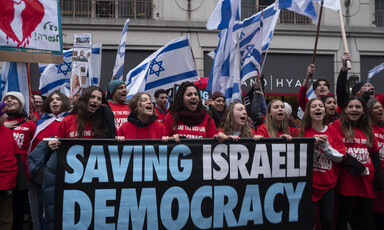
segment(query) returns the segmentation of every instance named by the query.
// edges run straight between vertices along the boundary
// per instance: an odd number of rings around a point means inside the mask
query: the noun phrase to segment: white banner
[[[23,49],[49,50],[50,51],[62,52],[61,25],[59,14],[58,0],[30,1],[19,0],[21,1],[1,1],[0,14],[0,50],[17,51],[27,51]]]

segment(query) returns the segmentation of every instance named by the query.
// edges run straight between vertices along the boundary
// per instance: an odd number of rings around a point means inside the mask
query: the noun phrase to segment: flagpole
[[[338,11],[338,12],[340,23],[342,38],[344,48],[345,52],[349,53],[348,48],[346,37],[344,25],[341,9],[339,10]],[[351,68],[351,64],[350,60],[347,60],[347,67],[349,71]]]
[[[320,11],[319,15],[317,28],[315,41],[313,57],[312,64],[315,64],[316,55],[317,49],[318,39],[320,27],[322,15],[324,1],[322,0],[321,3]]]
[[[31,88],[30,72],[30,63],[26,63],[27,65],[27,72],[28,86],[29,102],[30,114],[34,113],[33,112],[33,108],[32,101],[29,99],[32,97]]]

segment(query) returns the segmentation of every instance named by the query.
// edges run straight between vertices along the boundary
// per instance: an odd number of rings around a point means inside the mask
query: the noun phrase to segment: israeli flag
[[[30,106],[29,97],[30,93],[29,92],[28,78],[27,65],[26,63],[4,62],[2,67],[1,76],[1,84],[0,88],[1,94],[1,101],[4,95],[8,92],[15,91],[24,94],[25,104],[24,108],[28,115]]]
[[[368,72],[367,81],[369,82],[372,77],[383,70],[384,70],[384,63],[380,64],[380,65],[375,67],[371,70]]]
[[[126,42],[127,32],[129,21],[129,19],[128,18],[125,22],[125,24],[122,33],[119,45],[117,52],[115,64],[113,71],[113,78],[116,79],[122,80],[123,74],[124,63],[125,53]]]
[[[316,22],[317,22],[318,19],[316,11],[313,2],[313,0],[276,0],[275,3],[275,9],[286,9],[294,12],[300,14],[304,15],[308,17],[309,17]]]
[[[208,83],[206,89],[212,93],[219,91],[225,94],[225,89],[227,85],[230,75],[230,54],[234,45],[233,39],[232,38],[233,26],[237,20],[240,20],[241,5],[241,1],[237,0],[220,0],[217,4],[208,21],[207,25],[207,29],[221,29],[221,32],[218,34],[219,42],[217,49],[214,51],[215,55],[210,74]]]
[[[199,75],[193,57],[190,45],[189,34],[186,34],[181,37],[171,41],[167,44],[148,57],[136,67],[129,72],[126,77],[126,82],[128,94],[126,99],[130,99],[135,94],[139,92],[146,92],[152,94],[158,89],[166,89],[173,88],[175,84],[179,84],[185,81],[194,81],[199,80]]]
[[[235,21],[240,20],[241,5],[241,1],[239,0],[219,0],[207,23],[206,27],[208,30],[221,29],[219,30],[230,28],[232,27]]]
[[[262,53],[266,53],[271,45],[273,36],[277,22],[279,17],[280,11],[279,9],[275,9],[275,4],[270,5],[270,6],[263,10],[263,16],[262,14],[263,20],[263,30],[262,28],[263,34],[263,38],[261,50]]]
[[[239,63],[235,65],[235,69],[234,74],[240,76],[240,82],[247,79],[251,77],[257,76],[260,69],[261,57],[261,48],[263,40],[263,27],[262,14],[261,12],[241,22],[235,23],[233,30],[233,39],[236,45],[236,46],[231,53],[231,56],[240,56],[234,59]]]
[[[64,64],[45,64],[39,63],[39,67],[41,75],[40,80],[39,90],[43,96],[47,96],[51,93],[58,90],[69,96],[70,81],[72,61],[72,50],[68,50],[63,52],[63,60]],[[92,50],[92,54],[88,61],[89,65],[88,71],[88,75],[91,76],[91,85],[99,85],[100,81],[101,69],[102,44],[94,44]]]

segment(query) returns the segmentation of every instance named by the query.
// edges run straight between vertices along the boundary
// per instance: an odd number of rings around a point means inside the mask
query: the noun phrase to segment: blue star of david
[[[57,74],[64,73],[62,74],[66,76],[68,72],[71,72],[71,62],[65,62],[64,60],[64,64],[56,65],[54,66],[56,66],[58,70],[57,69]],[[66,70],[63,70],[62,67],[65,66],[67,67]]]
[[[152,74],[156,74],[157,78],[158,76],[159,78],[160,72],[165,70],[162,66],[162,61],[157,62],[155,59],[151,62],[149,69],[150,69],[150,75]],[[156,65],[158,66],[158,70],[157,71],[152,68]]]
[[[121,59],[125,54],[125,47],[126,43],[124,41],[120,46],[119,44],[118,53]]]
[[[245,61],[245,59],[250,58],[251,56],[252,51],[254,47],[254,45],[249,45],[246,47],[246,54],[241,60],[241,64],[242,66]],[[245,51],[243,51],[239,54],[241,54],[242,57],[243,55],[243,54]]]

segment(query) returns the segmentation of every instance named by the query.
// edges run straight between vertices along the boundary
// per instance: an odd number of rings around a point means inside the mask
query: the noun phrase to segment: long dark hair
[[[371,125],[376,125],[380,127],[384,127],[384,121],[375,122],[372,118],[372,113],[374,106],[374,104],[378,103],[382,104],[381,103],[378,99],[374,98],[371,98],[367,103],[368,110],[369,114],[369,118]]]
[[[52,92],[44,101],[42,107],[42,112],[45,113],[49,114],[52,113],[51,108],[50,110],[50,105],[52,98],[53,95],[56,94],[59,96],[62,103],[61,104],[60,113],[67,111],[70,111],[71,107],[71,104],[67,96],[64,94],[58,91],[56,92]]]
[[[184,102],[183,104],[184,94],[185,92],[188,87],[194,87],[196,90],[198,94],[199,100],[198,106],[197,106],[196,110],[200,111],[202,109],[206,110],[205,109],[202,103],[200,92],[197,86],[192,82],[186,81],[188,82],[183,82],[179,87],[176,93],[177,94],[173,96],[173,101],[169,109],[169,113],[173,115],[174,116],[173,121],[173,127],[174,129],[179,120],[179,114],[178,116],[179,111],[185,109]]]
[[[355,133],[353,128],[357,128],[361,130],[365,135],[367,140],[367,145],[369,148],[373,146],[373,133],[372,128],[369,122],[368,107],[367,109],[366,103],[364,99],[358,96],[353,96],[349,97],[344,106],[343,112],[340,116],[340,121],[341,129],[344,135],[348,141],[352,141],[355,136]],[[345,111],[350,101],[352,101],[353,100],[358,100],[362,105],[364,114],[359,118],[357,122],[353,123],[351,121]]]
[[[77,114],[77,127],[78,137],[83,137],[84,135],[85,127],[87,122],[91,121],[92,127],[92,133],[94,137],[106,137],[106,129],[103,128],[103,115],[102,106],[97,110],[93,113],[88,112],[88,101],[90,100],[92,92],[96,90],[102,93],[102,104],[107,104],[104,93],[100,87],[94,86],[90,86],[85,88],[80,96],[78,101],[74,107],[71,114]]]
[[[335,113],[336,114],[331,115],[326,113],[326,115],[328,118],[328,124],[329,124],[338,119],[339,118],[339,114],[336,110]],[[337,101],[334,96],[328,95],[321,97],[321,99],[324,104],[324,107],[328,98],[333,98],[335,100],[336,104],[336,109],[337,107]],[[325,110],[326,112],[326,108],[325,106]]]

